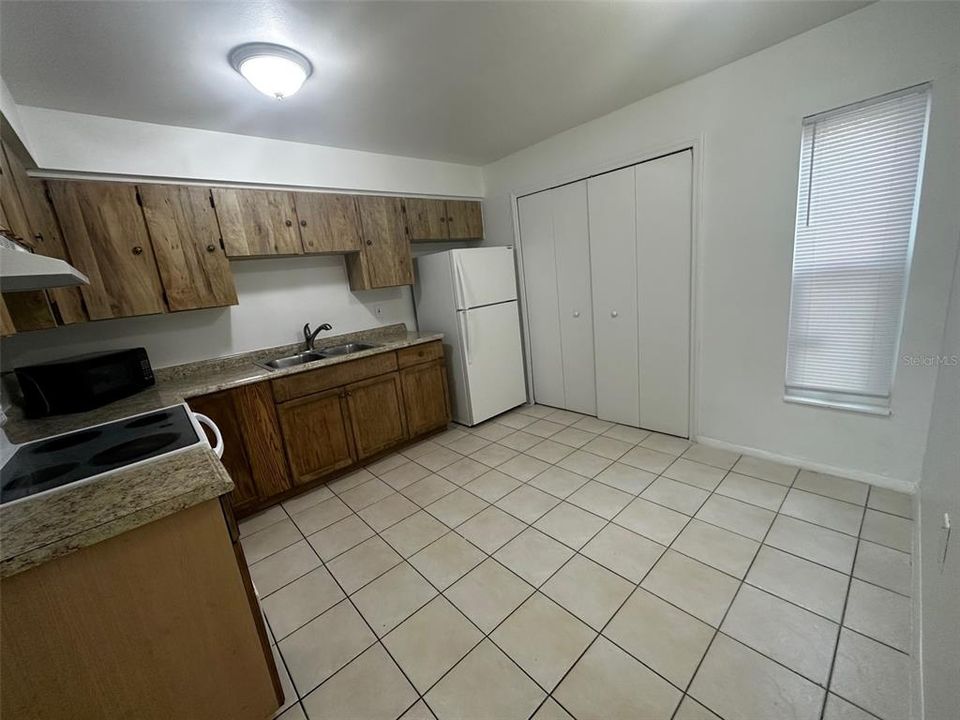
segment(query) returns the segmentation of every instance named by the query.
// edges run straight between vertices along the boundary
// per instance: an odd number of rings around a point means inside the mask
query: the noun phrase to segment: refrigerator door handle
[[[454,267],[456,279],[456,291],[458,295],[457,301],[466,308],[466,299],[463,281],[463,276],[462,269],[459,258],[454,257]]]
[[[472,364],[470,348],[470,335],[469,331],[470,317],[469,313],[463,313],[463,324],[464,346],[467,364],[468,366]]]

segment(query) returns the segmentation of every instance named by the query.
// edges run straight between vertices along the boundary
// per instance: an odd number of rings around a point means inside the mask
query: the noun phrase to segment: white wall
[[[804,116],[925,81],[933,81],[933,105],[919,224],[902,343],[903,354],[931,353],[939,347],[960,220],[960,163],[957,141],[960,108],[960,5],[952,3],[878,3],[787,41],[556,136],[485,167],[487,239],[493,243],[514,243],[512,194],[522,194],[614,166],[618,162],[696,139],[701,143],[697,330],[695,340],[699,347],[695,420],[701,437],[888,484],[914,483],[919,477],[936,373],[928,367],[898,367],[891,417],[879,417],[787,404],[782,401],[801,120]]]
[[[192,311],[134,318],[100,321],[13,336],[3,340],[2,364],[5,370],[27,363],[104,349],[145,346],[154,367],[162,367],[301,341],[303,324],[329,322],[334,326],[332,335],[403,321],[411,330],[415,327],[410,289],[406,287],[352,293],[348,290],[343,258],[338,256],[235,261],[231,263],[240,304],[229,308]]]
[[[391,193],[479,197],[483,196],[482,173],[479,167],[227,133],[118,119],[19,105],[19,115],[28,131],[36,164],[44,170],[87,173],[161,177],[192,180],[299,186]]]
[[[946,332],[940,354],[943,361],[938,370],[934,407],[931,419],[920,487],[919,517],[920,587],[915,587],[914,596],[921,605],[921,624],[917,633],[921,641],[925,717],[929,720],[955,718],[960,704],[960,688],[957,683],[960,673],[960,473],[960,256],[955,265],[952,294]],[[946,537],[943,527],[944,512],[950,515],[953,527],[945,562],[941,565]]]

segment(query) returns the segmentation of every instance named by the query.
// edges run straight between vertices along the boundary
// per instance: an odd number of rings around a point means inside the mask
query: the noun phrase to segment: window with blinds
[[[808,118],[803,122],[785,385],[786,400],[888,414],[896,362],[916,221],[929,103],[929,86],[924,85]]]

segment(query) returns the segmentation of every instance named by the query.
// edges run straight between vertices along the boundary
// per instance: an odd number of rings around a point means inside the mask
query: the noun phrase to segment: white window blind
[[[894,374],[915,226],[929,103],[929,86],[922,86],[805,119],[802,136],[785,388],[786,399],[878,412],[888,408]]]

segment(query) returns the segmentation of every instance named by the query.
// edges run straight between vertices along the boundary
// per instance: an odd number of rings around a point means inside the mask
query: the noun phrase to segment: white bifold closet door
[[[594,310],[597,416],[603,419],[682,436],[689,435],[689,373],[692,152],[686,151],[592,178],[588,182],[588,198]]]
[[[526,318],[530,341],[530,350],[535,400],[539,403],[589,414],[596,413],[593,327],[586,180],[520,198],[518,203],[526,303]]]
[[[591,252],[595,347],[597,415],[603,419],[633,426],[640,425],[639,364],[637,273],[636,181],[634,167],[628,168],[590,178],[588,182],[589,226]]]
[[[686,151],[636,165],[637,232],[640,375],[640,424],[643,428],[685,437],[689,434],[690,377],[692,194],[692,152]]]

